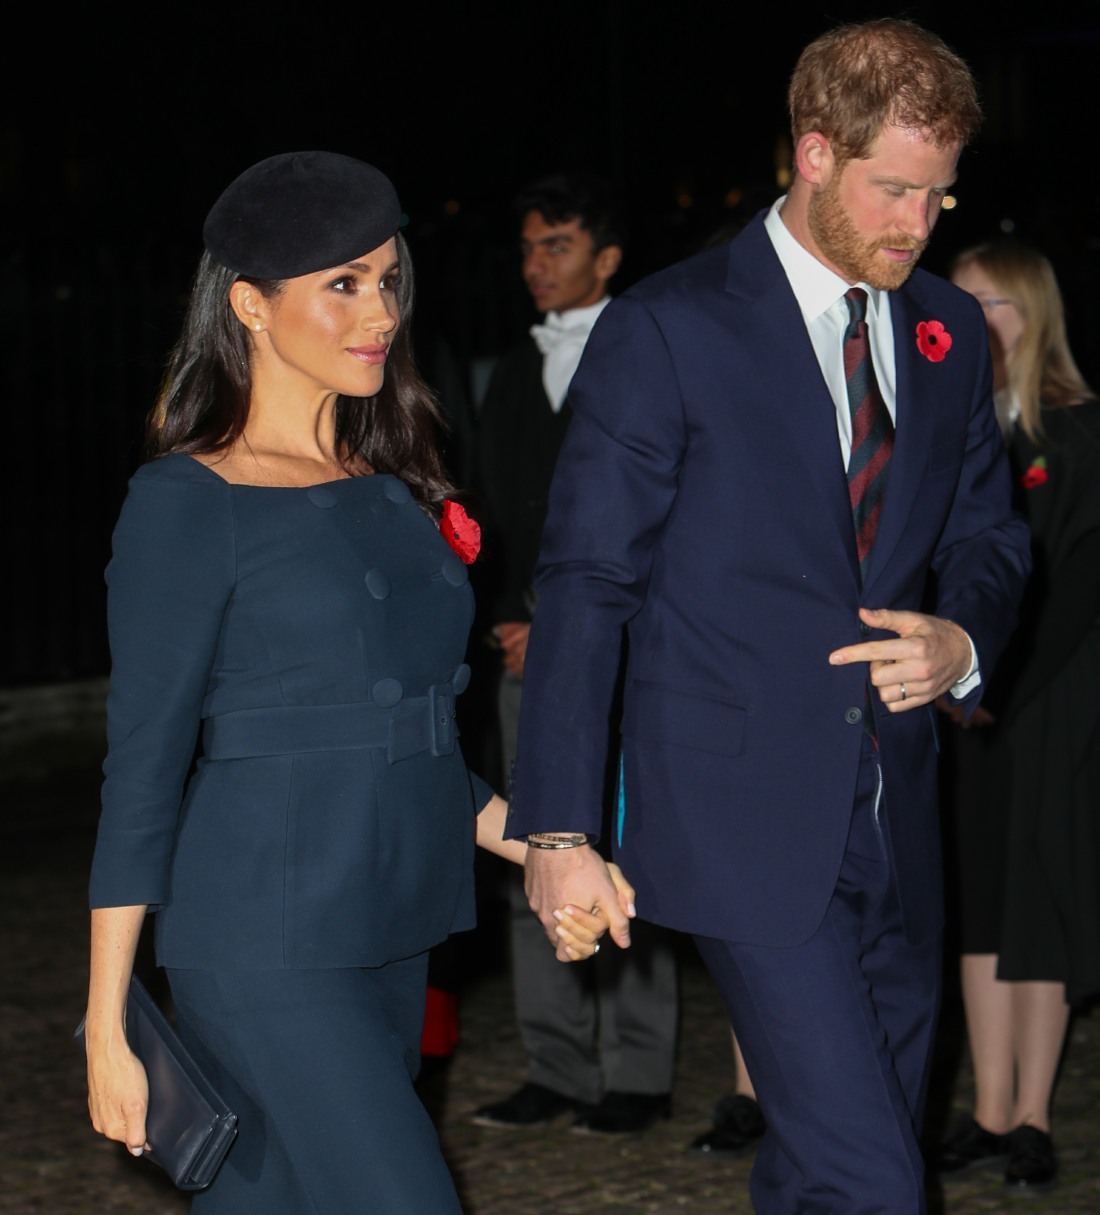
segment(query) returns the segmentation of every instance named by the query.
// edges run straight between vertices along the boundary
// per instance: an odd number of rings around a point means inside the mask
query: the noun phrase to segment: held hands
[[[870,681],[877,689],[882,702],[890,712],[904,712],[931,702],[968,675],[972,660],[971,645],[967,634],[953,622],[937,617],[910,611],[860,609],[860,619],[871,627],[897,633],[896,638],[866,642],[836,650],[829,655],[830,665],[845,665],[857,662],[869,662]]]
[[[559,850],[529,848],[525,862],[525,888],[530,906],[542,924],[560,961],[576,960],[568,953],[568,947],[576,948],[573,929],[577,924],[576,909],[590,909],[583,914],[600,917],[615,943],[622,949],[630,945],[629,920],[634,914],[634,892],[615,866],[610,866],[587,845]],[[565,944],[556,929],[564,923],[554,913],[573,908],[572,923],[568,925],[571,940]]]
[[[557,936],[556,955],[560,961],[577,961],[591,958],[599,949],[599,939],[609,926],[601,911],[585,912],[571,905],[554,910],[553,915],[557,922],[555,932]],[[626,880],[618,866],[609,862],[607,867],[617,891],[620,909],[629,917],[634,915],[634,889]]]

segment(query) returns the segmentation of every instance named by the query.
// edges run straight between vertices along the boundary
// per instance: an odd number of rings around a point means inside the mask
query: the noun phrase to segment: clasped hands
[[[871,627],[896,633],[898,637],[871,641],[838,649],[829,655],[830,665],[845,665],[858,662],[868,662],[870,683],[877,689],[881,701],[890,712],[904,712],[928,704],[966,677],[971,667],[972,653],[970,640],[964,630],[949,620],[911,611],[859,609],[860,620]]]
[[[629,920],[635,915],[634,890],[617,865],[606,861],[588,845],[558,850],[529,850],[525,862],[525,888],[530,905],[542,924],[559,960],[565,962],[581,960],[597,952],[599,937],[608,932],[615,943],[624,949],[630,945]]]

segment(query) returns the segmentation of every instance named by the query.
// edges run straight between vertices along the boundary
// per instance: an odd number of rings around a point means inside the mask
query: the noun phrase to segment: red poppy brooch
[[[916,328],[916,341],[918,349],[922,355],[932,362],[940,362],[945,358],[953,343],[953,339],[939,320],[920,321]]]
[[[464,508],[458,503],[449,499],[444,501],[440,528],[441,534],[459,558],[466,564],[472,564],[479,553],[481,541],[481,529],[479,524],[468,516]]]
[[[1023,488],[1029,490],[1042,485],[1048,481],[1049,477],[1046,458],[1038,455],[1021,477],[1020,484]]]

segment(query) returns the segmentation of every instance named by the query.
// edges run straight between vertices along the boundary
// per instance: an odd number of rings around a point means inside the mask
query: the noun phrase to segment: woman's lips
[[[369,347],[361,347],[347,348],[349,354],[365,363],[374,365],[386,363],[388,346],[371,346]]]

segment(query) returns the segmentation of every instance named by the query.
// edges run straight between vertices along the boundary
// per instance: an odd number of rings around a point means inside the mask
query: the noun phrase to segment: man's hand
[[[882,703],[892,712],[902,712],[930,703],[965,677],[970,669],[972,658],[970,639],[958,625],[938,617],[907,611],[860,609],[860,618],[871,627],[896,633],[897,638],[867,642],[837,650],[829,655],[829,663],[838,666],[862,661],[870,663],[870,681],[877,688]]]
[[[592,912],[598,911],[608,923],[610,936],[621,949],[630,945],[629,917],[620,905],[618,892],[605,862],[591,847],[583,845],[578,847],[555,849],[529,848],[525,864],[525,889],[531,907],[539,919],[560,960],[569,961],[556,930],[559,923],[554,914],[557,909],[570,905]]]
[[[503,662],[507,670],[517,676],[522,676],[531,622],[502,622],[495,627],[494,632],[500,644]]]

